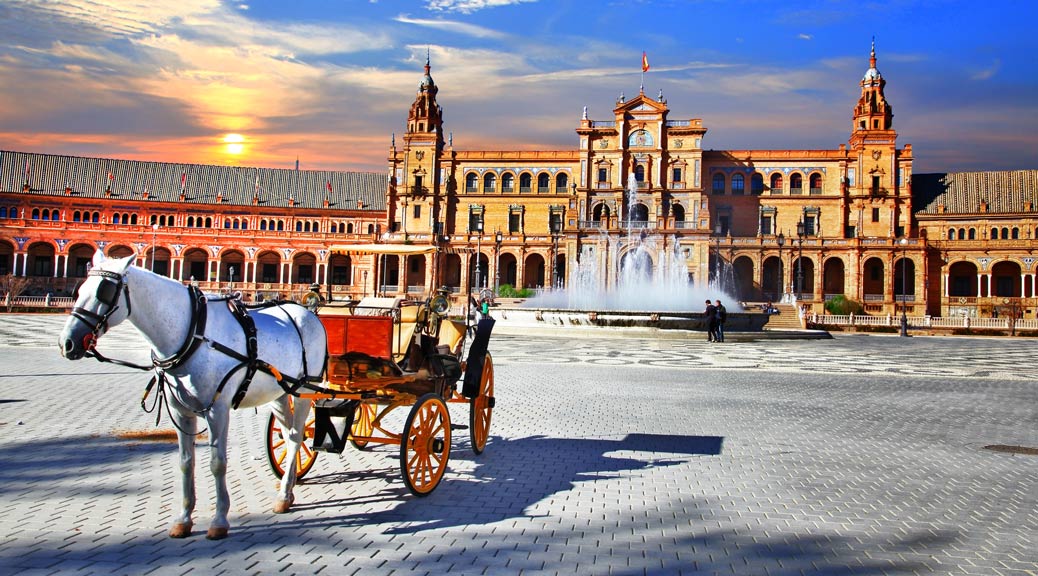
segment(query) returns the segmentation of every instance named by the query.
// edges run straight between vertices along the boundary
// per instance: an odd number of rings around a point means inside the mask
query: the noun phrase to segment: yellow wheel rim
[[[447,406],[437,394],[428,394],[419,399],[406,419],[401,447],[401,472],[410,491],[419,496],[426,496],[435,489],[445,472],[450,450],[450,422]]]
[[[351,443],[357,448],[362,450],[366,448],[369,442],[363,439],[358,440],[356,437],[370,437],[374,432],[373,423],[376,409],[373,405],[362,403],[358,405],[354,415],[354,422],[351,428]]]
[[[470,411],[470,438],[473,450],[477,455],[483,452],[488,441],[494,403],[494,370],[491,356],[487,354],[483,368],[479,395],[471,400]]]
[[[282,478],[285,471],[283,465],[288,453],[285,440],[282,435],[282,429],[272,413],[268,419],[267,431],[267,450],[268,462],[272,471],[278,478]],[[296,460],[296,474],[297,480],[303,478],[312,468],[318,455],[307,442],[312,439],[314,435],[315,419],[311,411],[311,415],[307,420]],[[289,398],[289,409],[294,412],[294,400]]]

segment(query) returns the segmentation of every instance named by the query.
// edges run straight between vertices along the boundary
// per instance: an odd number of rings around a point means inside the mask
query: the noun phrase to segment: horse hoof
[[[207,532],[206,538],[210,540],[220,540],[226,538],[228,534],[228,528],[224,527],[210,527]]]
[[[287,498],[289,499],[278,498],[275,503],[273,510],[274,513],[279,514],[288,513],[294,501],[294,497]]]
[[[169,531],[169,537],[174,538],[185,538],[191,536],[192,524],[190,523],[175,523]]]

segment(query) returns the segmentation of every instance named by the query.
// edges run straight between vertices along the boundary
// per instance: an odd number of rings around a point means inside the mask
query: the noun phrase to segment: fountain
[[[727,288],[735,286],[733,266],[718,258],[716,267],[708,281],[700,285],[690,282],[687,256],[675,237],[650,233],[645,220],[635,220],[634,209],[637,205],[638,183],[632,173],[628,180],[626,203],[629,209],[624,224],[627,234],[617,237],[602,231],[597,240],[585,240],[566,287],[551,287],[523,303],[519,309],[501,310],[505,317],[523,317],[532,314],[538,323],[559,325],[640,326],[662,328],[699,329],[705,300],[721,299],[730,313],[742,312],[742,308]]]
[[[526,302],[524,306],[533,308],[595,311],[702,312],[705,299],[722,299],[730,310],[742,310],[726,288],[734,285],[733,270],[718,259],[718,269],[704,286],[694,285],[689,280],[687,256],[674,236],[650,234],[644,222],[635,220],[634,208],[637,204],[638,184],[633,174],[628,178],[627,197],[628,214],[624,223],[626,235],[622,237],[611,237],[603,230],[597,242],[585,241],[566,288],[552,287]]]

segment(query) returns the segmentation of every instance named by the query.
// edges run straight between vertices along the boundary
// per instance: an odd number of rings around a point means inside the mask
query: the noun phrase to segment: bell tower
[[[893,114],[892,108],[886,100],[884,93],[885,81],[876,67],[877,63],[874,40],[873,42],[869,61],[870,65],[861,82],[861,95],[855,109],[853,130],[855,135],[861,132],[878,131],[891,131]]]
[[[398,149],[394,140],[390,153],[390,180],[389,201],[387,206],[389,231],[396,233],[403,233],[405,239],[411,234],[428,234],[434,231],[435,223],[443,219],[438,213],[441,206],[442,184],[440,174],[440,157],[444,150],[443,125],[443,112],[436,99],[438,89],[431,75],[431,65],[427,54],[423,75],[408,115],[406,132],[403,136],[403,149]]]
[[[897,134],[892,125],[893,111],[884,93],[886,82],[877,68],[875,43],[873,39],[868,67],[860,83],[861,94],[853,112],[853,124],[849,142],[848,161],[845,179],[851,203],[848,221],[855,226],[857,236],[896,237],[905,235],[908,229],[911,206],[910,193],[907,186],[910,178],[911,154],[908,145],[902,152],[897,149]]]

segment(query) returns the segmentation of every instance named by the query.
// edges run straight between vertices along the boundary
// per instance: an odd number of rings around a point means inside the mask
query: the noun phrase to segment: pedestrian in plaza
[[[708,331],[707,342],[713,342],[716,338],[717,323],[716,312],[716,308],[708,298],[705,302],[706,308],[704,314],[704,318]]]
[[[715,301],[715,314],[717,321],[717,327],[715,331],[715,340],[719,342],[724,342],[724,327],[727,317],[726,309],[719,299]]]

